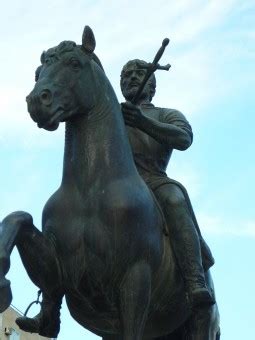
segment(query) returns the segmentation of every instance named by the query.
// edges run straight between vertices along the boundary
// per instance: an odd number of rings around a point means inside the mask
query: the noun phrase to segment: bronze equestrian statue
[[[38,328],[34,330],[43,336],[56,337],[59,331],[59,311],[64,294],[71,314],[76,321],[105,340],[178,339],[213,340],[219,339],[219,319],[217,305],[213,304],[213,285],[209,270],[204,274],[200,273],[207,283],[202,282],[203,297],[197,305],[192,299],[192,293],[187,294],[187,280],[180,269],[171,240],[171,226],[167,226],[165,219],[155,197],[139,174],[134,161],[119,103],[99,60],[94,53],[95,40],[92,30],[85,26],[81,47],[70,41],[65,41],[43,53],[41,59],[42,66],[38,67],[35,87],[27,98],[28,112],[39,127],[51,131],[56,130],[61,122],[66,123],[63,175],[60,187],[50,198],[44,207],[42,221],[42,233],[35,227],[31,215],[25,212],[15,212],[7,216],[0,225],[0,313],[10,306],[12,298],[10,283],[5,277],[10,267],[10,255],[15,244],[30,278],[43,292],[42,308],[33,325]],[[126,117],[134,109],[128,106],[122,109]]]

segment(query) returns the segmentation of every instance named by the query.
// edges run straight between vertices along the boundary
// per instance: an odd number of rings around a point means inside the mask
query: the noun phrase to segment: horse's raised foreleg
[[[54,299],[61,295],[60,282],[60,271],[54,247],[51,241],[44,236],[33,224],[32,218],[30,214],[23,212],[16,212],[7,216],[0,225],[0,312],[3,312],[10,305],[12,297],[10,286],[10,282],[4,278],[10,267],[10,255],[14,246],[16,245],[21,256],[22,261],[29,276],[33,283],[41,289],[45,295]]]
[[[151,289],[151,271],[149,265],[143,262],[134,265],[126,274],[120,288],[120,313],[122,325],[122,340],[141,340],[148,311],[150,301]]]
[[[10,267],[10,255],[12,250],[15,245],[21,228],[32,223],[32,219],[30,215],[22,212],[19,212],[8,215],[0,224],[0,312],[3,312],[10,304],[12,299],[12,295],[10,285],[10,281],[5,278],[5,274],[6,275]]]

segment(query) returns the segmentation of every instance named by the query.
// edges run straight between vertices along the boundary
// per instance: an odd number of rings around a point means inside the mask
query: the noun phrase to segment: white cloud
[[[207,214],[199,213],[197,217],[203,234],[213,235],[220,236],[235,236],[255,237],[255,220],[240,220],[217,216],[211,216]]]
[[[25,97],[33,87],[34,71],[38,64],[41,51],[66,39],[71,39],[80,43],[83,26],[88,23],[94,30],[97,42],[97,52],[117,93],[121,97],[119,87],[119,74],[122,66],[128,59],[137,57],[152,60],[164,37],[168,36],[172,39],[162,59],[163,64],[169,62],[173,65],[170,72],[158,72],[158,92],[154,102],[161,106],[177,108],[189,115],[200,112],[217,98],[226,94],[227,90],[231,91],[231,85],[228,79],[223,78],[221,70],[217,66],[219,58],[218,51],[209,47],[204,34],[215,27],[219,27],[226,22],[228,16],[236,7],[236,0],[227,0],[223,2],[210,2],[183,0],[176,2],[165,0],[157,1],[140,1],[131,5],[128,0],[101,2],[96,3],[78,1],[74,3],[61,1],[47,2],[39,9],[37,5],[29,2],[31,6],[17,1],[15,6],[6,4],[5,12],[10,14],[15,20],[15,25],[7,30],[8,25],[7,20],[7,14],[1,24],[6,33],[3,48],[8,52],[0,55],[0,62],[5,66],[2,72],[0,85],[2,106],[1,111],[1,136],[13,136],[14,132],[17,139],[21,139],[23,133],[34,136],[36,127],[30,120],[26,110]],[[229,48],[226,41],[220,41],[225,50]],[[213,40],[220,40],[219,32]]]
[[[16,85],[10,86],[6,86],[2,85],[0,88],[0,98],[1,106],[0,117],[2,122],[8,126],[24,124],[28,115],[22,115],[22,111],[25,112],[26,110],[25,97],[22,89],[15,86]]]
[[[176,160],[170,161],[169,168],[168,166],[167,173],[168,177],[178,181],[179,182],[185,187],[190,197],[191,201],[199,196],[201,192],[201,185],[202,187],[201,178],[202,178],[201,173],[198,169],[195,168],[194,164],[187,164],[187,161],[185,161],[185,154],[184,157],[184,161]]]
[[[199,38],[201,34],[206,33],[207,30],[218,26],[222,24],[233,9],[237,2],[236,0],[226,0],[221,2],[217,1],[199,2],[199,6],[197,6],[197,1],[193,1],[193,7],[187,16],[183,17],[178,23],[177,27],[175,29],[175,37],[179,42],[186,43],[190,41],[193,42]]]
[[[200,113],[216,98],[220,98],[223,94],[226,94],[227,88],[223,93],[222,89],[226,83],[222,81],[222,76],[219,72],[215,72],[216,66],[214,62],[215,55],[211,53],[209,49],[205,50],[203,46],[196,46],[183,54],[177,55],[171,57],[172,68],[170,69],[169,74],[160,74],[158,77],[157,88],[159,89],[155,98],[155,102],[162,106],[167,106],[170,102],[172,108],[177,108],[188,115]]]
[[[48,147],[53,143],[61,143],[59,138],[63,139],[63,130],[62,128],[52,134],[52,133],[38,128],[36,124],[32,120],[28,114],[25,99],[25,94],[29,91],[24,91],[21,87],[13,86],[7,85],[9,86],[0,86],[0,101],[1,105],[0,116],[1,123],[0,138],[1,145],[7,145],[10,147],[21,145],[27,149],[35,148]]]
[[[204,236],[208,235],[223,236],[250,237],[255,238],[255,220],[249,219],[245,220],[245,219],[236,218],[236,214],[233,215],[233,219],[225,214],[224,217],[219,214],[211,215],[202,211],[198,208],[195,212],[201,231]],[[186,189],[193,205],[201,200],[201,196],[204,194],[203,189],[203,183],[204,175],[199,170],[195,168],[194,164],[189,164],[185,166],[185,162],[178,160],[173,166],[169,166],[167,173],[169,177],[178,180]]]

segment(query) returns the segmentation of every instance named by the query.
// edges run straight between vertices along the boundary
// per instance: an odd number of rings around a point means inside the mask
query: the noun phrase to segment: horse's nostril
[[[52,102],[52,96],[50,91],[48,90],[43,90],[40,94],[40,100],[43,105],[50,105]]]

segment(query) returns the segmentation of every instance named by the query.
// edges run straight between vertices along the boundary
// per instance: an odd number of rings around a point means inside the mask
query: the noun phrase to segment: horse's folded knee
[[[0,278],[0,313],[2,313],[10,306],[12,299],[12,292],[10,286],[10,281],[4,278]]]
[[[10,257],[5,250],[1,246],[0,248],[0,278],[4,276],[8,271],[10,267]]]
[[[33,224],[33,220],[32,216],[28,213],[23,211],[17,211],[10,214],[7,217],[6,216],[2,222],[4,224],[18,224],[24,226],[34,225]]]

